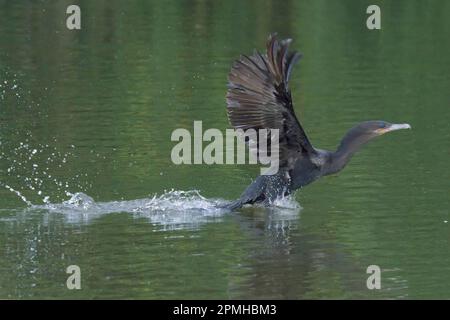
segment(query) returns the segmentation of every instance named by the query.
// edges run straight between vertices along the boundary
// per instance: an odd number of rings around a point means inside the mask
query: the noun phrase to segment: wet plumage
[[[289,79],[295,64],[301,56],[297,51],[289,52],[289,46],[292,40],[278,40],[276,35],[271,35],[268,40],[266,48],[266,53],[262,54],[256,51],[250,56],[242,55],[239,60],[234,62],[228,77],[227,110],[229,121],[234,128],[244,130],[253,129],[257,131],[265,129],[279,129],[279,171],[273,175],[261,175],[246,189],[239,199],[229,206],[234,209],[249,203],[261,202],[265,204],[271,204],[276,198],[288,195],[293,191],[306,185],[323,176],[340,171],[349,161],[351,157],[360,147],[373,138],[390,131],[401,129],[410,128],[408,124],[391,124],[384,121],[366,121],[359,124],[349,130],[342,140],[336,151],[321,150],[313,147],[295,114],[289,83]]]

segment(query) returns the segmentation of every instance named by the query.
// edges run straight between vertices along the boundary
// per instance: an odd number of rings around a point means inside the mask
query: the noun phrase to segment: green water
[[[382,29],[369,31],[365,24],[368,1],[81,1],[82,27],[78,32],[65,29],[67,1],[0,1],[0,298],[222,298],[450,298],[449,210],[450,134],[450,1],[378,1],[382,14]],[[263,49],[268,34],[274,31],[294,39],[293,46],[305,55],[294,71],[291,86],[296,112],[315,147],[333,150],[347,129],[360,121],[374,119],[411,124],[414,130],[394,132],[368,144],[340,174],[324,178],[295,194],[300,209],[248,207],[229,215],[212,210],[212,202],[235,199],[258,174],[259,167],[244,165],[174,165],[170,160],[171,132],[178,127],[192,130],[193,120],[202,120],[204,128],[229,129],[225,108],[226,77],[233,60],[243,53],[251,53],[254,48]],[[66,267],[77,264],[81,270],[81,290],[66,289]],[[381,290],[367,290],[367,266],[378,265],[381,269]],[[62,203],[72,197],[67,192],[92,197],[79,203]],[[11,188],[15,190],[34,206],[28,206]]]

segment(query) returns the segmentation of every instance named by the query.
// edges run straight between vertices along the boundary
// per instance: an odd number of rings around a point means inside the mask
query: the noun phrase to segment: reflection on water
[[[298,222],[300,207],[293,198],[280,199],[272,208],[254,207],[248,206],[240,213],[233,213],[219,207],[228,202],[223,200],[209,200],[203,197],[196,191],[172,191],[151,198],[126,201],[96,202],[88,195],[81,193],[73,194],[70,199],[59,204],[34,205],[25,209],[3,210],[0,222],[6,232],[4,236],[6,240],[20,239],[20,247],[10,247],[4,254],[5,261],[18,263],[19,268],[14,271],[14,277],[5,282],[13,289],[6,297],[37,297],[48,294],[48,285],[54,290],[61,290],[64,283],[58,283],[58,279],[64,279],[64,268],[82,257],[78,255],[82,252],[102,252],[102,259],[122,260],[129,250],[137,252],[135,246],[139,246],[139,242],[145,243],[147,254],[147,269],[140,271],[145,273],[155,268],[164,273],[166,267],[172,270],[176,265],[164,265],[170,261],[153,260],[158,256],[158,252],[172,251],[175,244],[184,241],[180,255],[185,258],[203,257],[209,259],[209,248],[205,253],[203,236],[199,235],[209,224],[233,223],[250,235],[262,233],[268,233],[267,249],[273,250],[277,248],[286,254],[290,253],[290,234]],[[98,242],[98,246],[87,239],[90,226],[96,228],[99,224],[107,227],[106,233],[114,232],[113,243]],[[97,277],[94,272],[100,272],[103,276],[100,282],[102,287],[114,278],[109,271],[104,273],[90,262],[86,271],[83,262],[79,260],[88,277]],[[118,227],[122,222],[127,221],[127,225],[136,226],[131,232],[133,237],[126,240]],[[163,292],[152,294],[135,292],[130,294],[134,297],[156,298],[165,296]],[[134,283],[145,292],[153,285],[153,281]],[[108,297],[122,297],[120,286],[116,288],[117,292],[112,291],[105,295]],[[242,263],[233,266],[229,261],[229,267],[246,270]],[[219,241],[227,241],[219,234],[220,240],[212,241],[214,245],[220,245]],[[230,294],[239,297],[231,292],[237,284],[230,281]],[[199,242],[193,252],[190,242]],[[143,267],[137,260],[135,265],[126,268]],[[125,252],[120,250],[125,245],[132,245]],[[114,246],[116,253],[108,251],[109,246]],[[205,292],[199,290],[196,294],[201,298]],[[214,293],[221,296],[225,293],[219,290]],[[102,230],[93,237],[101,236]],[[6,272],[7,265],[1,269]],[[208,268],[209,264],[200,266]],[[185,292],[191,296],[192,292]],[[172,274],[172,278],[178,275]]]
[[[448,184],[450,139],[449,120],[450,23],[445,14],[450,8],[450,2],[443,0],[425,4],[402,0],[382,3],[382,30],[370,31],[365,27],[366,7],[362,1],[280,1],[255,1],[195,2],[129,1],[119,6],[105,0],[82,3],[82,30],[69,32],[64,25],[66,3],[0,1],[0,259],[0,298],[446,298],[450,297],[449,210]],[[295,109],[315,147],[333,150],[347,129],[360,121],[374,119],[413,125],[410,133],[385,135],[365,147],[341,173],[320,180],[270,208],[249,206],[230,213],[217,207],[236,198],[259,172],[253,166],[176,166],[170,161],[171,133],[176,128],[190,129],[194,120],[202,120],[204,128],[228,128],[225,109],[226,77],[232,62],[239,54],[262,48],[269,32],[293,38],[292,47],[300,50],[305,56],[293,71],[291,86]],[[81,267],[83,290],[66,290],[66,268],[73,263]],[[382,269],[382,290],[367,290],[367,267],[374,264]]]

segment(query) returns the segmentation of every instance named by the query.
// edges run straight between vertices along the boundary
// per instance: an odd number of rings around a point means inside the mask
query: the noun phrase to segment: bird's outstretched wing
[[[291,95],[288,85],[289,78],[294,65],[302,56],[297,52],[289,52],[288,50],[291,40],[289,39],[279,41],[274,34],[268,38],[266,55],[256,52],[251,56],[242,55],[239,60],[235,61],[228,76],[227,109],[229,121],[235,129],[254,129],[258,131],[262,129],[279,129],[279,155],[280,167],[291,169],[296,158],[306,153],[315,153],[314,149],[310,143],[294,112]]]

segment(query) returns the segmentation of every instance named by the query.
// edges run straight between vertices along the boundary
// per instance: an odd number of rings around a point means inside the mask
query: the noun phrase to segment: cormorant
[[[288,83],[294,65],[302,56],[297,52],[288,51],[291,39],[278,40],[275,33],[268,38],[265,55],[256,51],[250,56],[242,55],[239,60],[235,61],[228,76],[227,111],[230,123],[236,129],[248,130],[279,129],[279,169],[277,173],[272,175],[260,175],[252,184],[248,186],[239,199],[231,203],[228,207],[233,210],[246,204],[261,203],[269,205],[277,198],[285,196],[298,189],[311,183],[321,177],[335,173],[343,169],[356,151],[373,138],[395,130],[411,128],[409,124],[393,124],[383,121],[365,121],[355,126],[348,131],[337,148],[334,152],[320,149],[313,147],[295,114]]]

